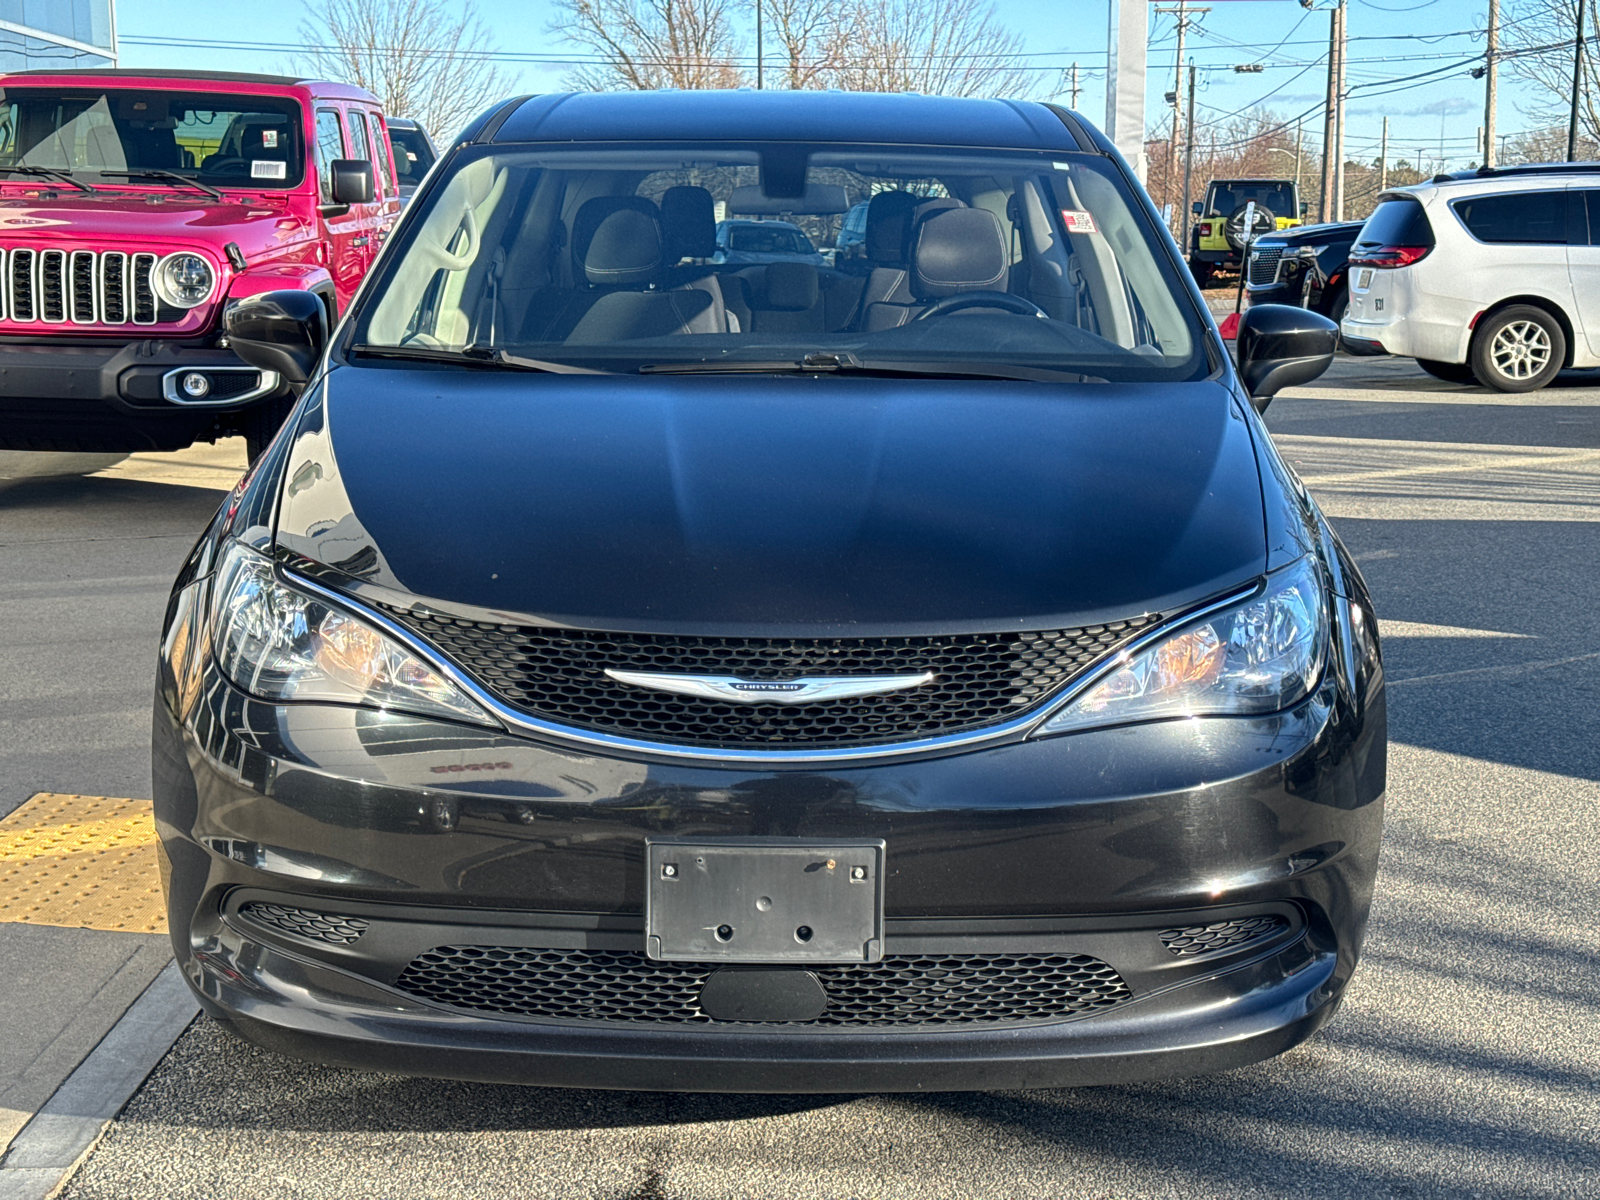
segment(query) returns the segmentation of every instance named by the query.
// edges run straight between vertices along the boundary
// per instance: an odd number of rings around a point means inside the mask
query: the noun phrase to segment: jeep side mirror
[[[1198,200],[1191,203],[1191,211],[1195,216],[1203,215],[1204,209],[1204,203]]]
[[[1306,217],[1309,212],[1309,202],[1301,202],[1298,207],[1299,215],[1302,218]]]
[[[289,383],[299,385],[307,381],[317,365],[327,341],[327,311],[321,299],[313,293],[297,290],[281,290],[249,297],[230,305],[224,315],[224,325],[231,347],[240,358],[250,365],[278,372]]]
[[[1331,365],[1338,341],[1338,325],[1317,313],[1291,305],[1268,304],[1250,307],[1240,318],[1236,339],[1238,373],[1256,410],[1264,414],[1275,394],[1283,388],[1305,384],[1321,376]]]
[[[334,204],[345,205],[372,203],[375,198],[375,179],[372,164],[366,160],[348,159],[334,159],[330,165],[331,191]]]

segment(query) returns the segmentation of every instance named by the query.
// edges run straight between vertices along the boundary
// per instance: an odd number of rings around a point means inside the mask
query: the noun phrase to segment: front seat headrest
[[[658,210],[652,201],[636,196],[595,197],[584,203],[576,213],[572,238],[574,260],[581,264],[584,275],[590,284],[614,286],[636,286],[656,282],[664,266],[663,240]]]
[[[660,205],[668,261],[674,263],[684,258],[709,258],[716,252],[716,231],[715,206],[711,193],[704,187],[683,185],[670,188],[662,195]]]
[[[917,225],[912,235],[910,288],[917,299],[931,299],[970,291],[1003,290],[1010,254],[998,219],[985,208],[952,208],[935,212]]]
[[[863,236],[865,256],[880,266],[899,265],[905,261],[905,251],[909,213],[919,202],[919,198],[905,191],[888,191],[874,194],[869,201]]]

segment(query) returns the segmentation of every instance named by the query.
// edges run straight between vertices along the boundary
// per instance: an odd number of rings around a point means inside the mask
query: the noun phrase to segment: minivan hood
[[[397,603],[420,598],[448,612],[622,632],[913,633],[1072,627],[1150,612],[1172,612],[1260,574],[1266,559],[1261,485],[1246,423],[1223,384],[1114,385],[768,376],[559,376],[479,371],[346,367],[333,369],[289,452],[276,538],[282,549],[321,565],[330,582]]]

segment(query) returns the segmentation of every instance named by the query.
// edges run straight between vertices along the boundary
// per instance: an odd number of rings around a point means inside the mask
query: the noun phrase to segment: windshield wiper
[[[430,362],[489,369],[502,369],[563,374],[605,374],[609,372],[568,363],[514,356],[501,349],[472,344],[458,351],[416,346],[379,346],[368,344],[357,344],[350,347],[351,352],[378,358]]]
[[[99,190],[90,185],[74,179],[71,170],[29,165],[18,165],[14,166],[0,166],[0,173],[19,174],[59,181],[82,192],[91,193]]]
[[[159,169],[144,169],[142,170],[102,170],[98,172],[102,177],[120,177],[132,180],[147,179],[163,181],[188,186],[204,192],[220,201],[227,201],[227,196],[219,190],[197,180],[176,172]]]
[[[1087,382],[1099,377],[1049,368],[938,360],[872,359],[864,360],[847,350],[808,353],[798,360],[728,360],[647,364],[638,368],[641,374],[748,373],[821,373],[846,372],[884,376],[921,377],[955,376],[1010,380],[1053,382]]]

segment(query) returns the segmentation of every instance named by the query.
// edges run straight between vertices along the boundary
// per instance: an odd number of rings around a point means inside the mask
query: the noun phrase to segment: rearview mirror
[[[1332,363],[1338,340],[1338,325],[1319,314],[1296,306],[1269,304],[1249,307],[1239,320],[1236,342],[1238,372],[1254,407],[1263,414],[1277,392],[1284,388],[1306,384],[1321,376]]]
[[[346,159],[334,159],[330,165],[331,192],[335,204],[346,205],[372,203],[375,197],[375,182],[372,164],[366,160]]]
[[[246,298],[228,307],[224,316],[224,325],[231,347],[240,358],[250,365],[275,371],[291,384],[304,384],[314,371],[327,341],[327,311],[321,299],[313,293],[296,290],[281,290]]]

